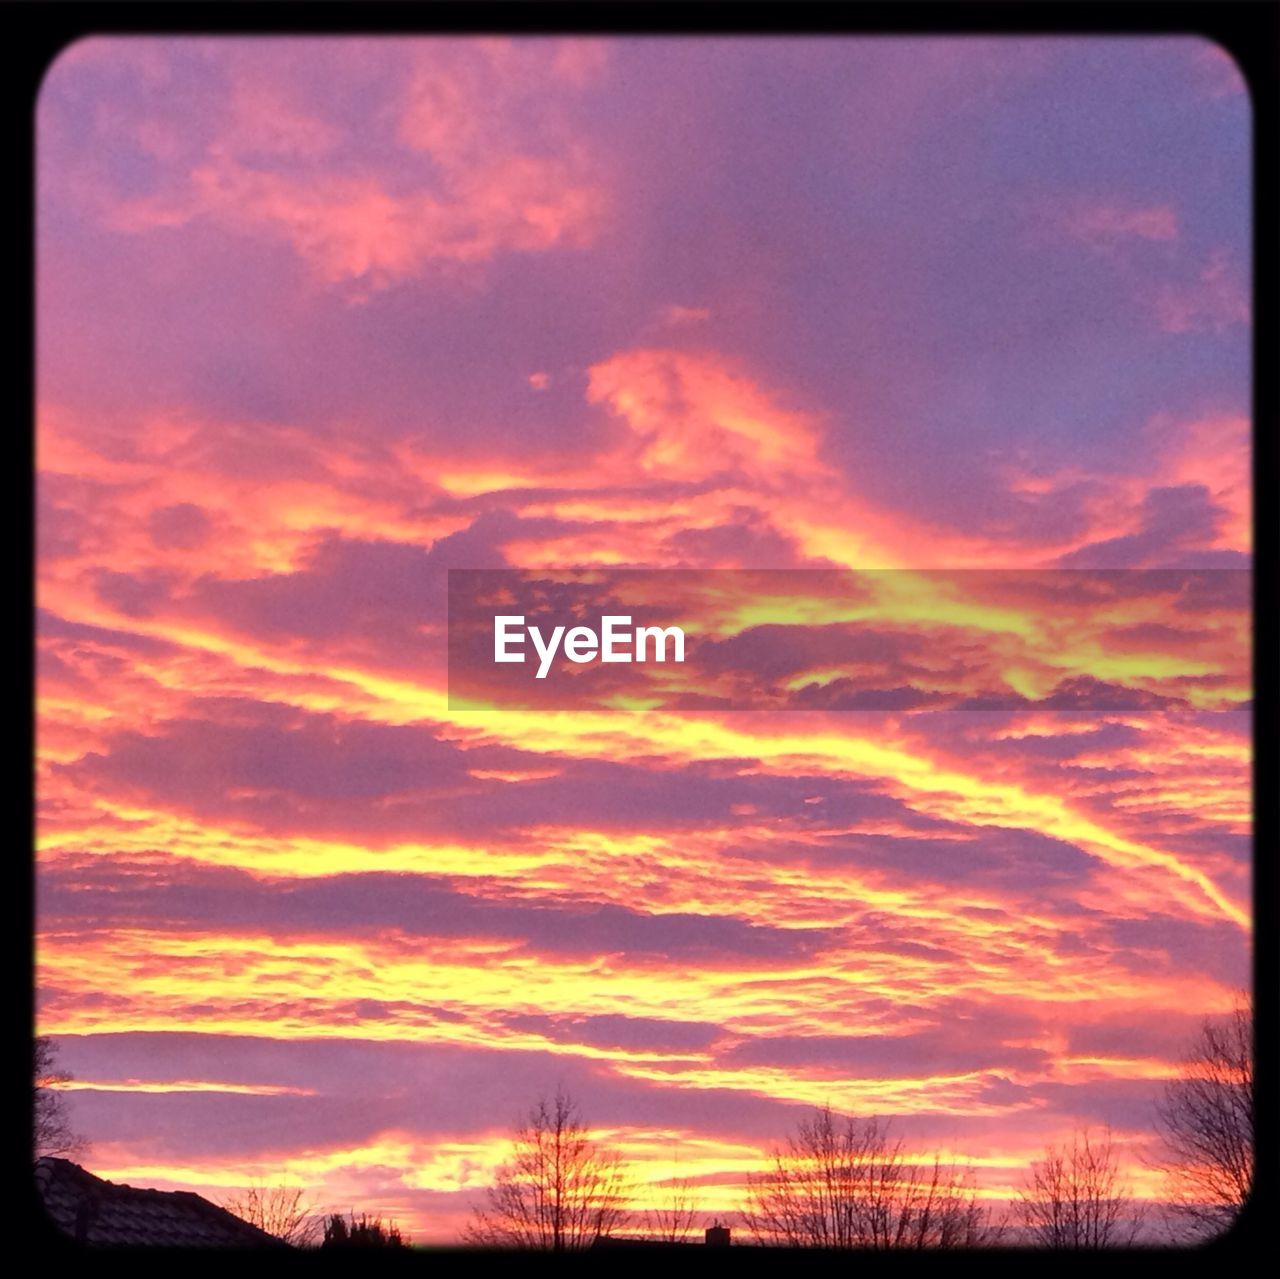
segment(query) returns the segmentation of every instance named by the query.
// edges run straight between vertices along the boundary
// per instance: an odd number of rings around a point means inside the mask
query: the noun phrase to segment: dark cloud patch
[[[710,529],[684,529],[668,539],[667,546],[675,561],[671,567],[739,567],[763,569],[780,569],[815,566],[815,562],[803,556],[794,540],[779,533],[757,514],[746,509],[732,513],[736,518]]]
[[[1073,844],[1033,831],[990,826],[982,829],[975,837],[963,839],[915,838],[908,835],[836,834],[824,840],[812,854],[813,864],[854,866],[884,870],[907,881],[934,883],[979,885],[1017,892],[1023,905],[1033,901],[1056,904],[1061,893],[1086,881],[1096,868],[1094,859]]]
[[[1240,831],[1221,824],[1199,821],[1189,830],[1163,832],[1161,838],[1162,846],[1173,852],[1184,852],[1201,857],[1224,858],[1241,871],[1246,871],[1251,867],[1255,850],[1255,841],[1252,833]]]
[[[1109,1126],[1116,1131],[1135,1130],[1151,1133],[1153,1129],[1154,1105],[1163,1084],[1158,1080],[1091,1079],[1087,1082],[1071,1083],[1039,1082],[1028,1091],[1039,1105],[1073,1118],[1079,1127],[1099,1128]]]
[[[86,690],[94,688],[94,682],[74,666],[70,664],[49,644],[37,645],[36,658],[36,673],[38,681]]]
[[[319,1095],[256,1095],[210,1092],[76,1092],[73,1104],[76,1121],[101,1144],[121,1143],[182,1164],[186,1158],[244,1156],[251,1161],[263,1150],[313,1149],[318,1141],[327,1146],[361,1145],[382,1131],[414,1120],[416,1105],[404,1096],[378,1096],[362,1091]],[[210,1057],[196,1079],[220,1075],[216,1047],[209,1045]]]
[[[577,1043],[596,1047],[681,1054],[705,1052],[725,1033],[717,1024],[700,1021],[683,1021],[609,1014],[576,1017],[539,1014],[511,1014],[501,1018],[502,1024],[513,1029],[533,1031],[560,1042]]]
[[[524,519],[505,511],[485,511],[464,529],[439,539],[428,548],[398,542],[361,540],[333,535],[319,540],[302,567],[291,573],[237,580],[206,576],[196,581],[184,606],[249,635],[272,638],[291,637],[320,641],[359,640],[383,655],[393,668],[419,664],[415,654],[444,654],[448,568],[504,568],[503,544],[514,539],[537,540],[590,528],[546,519]]]
[[[45,474],[40,477],[37,485],[35,512],[35,550],[40,563],[50,563],[79,555],[93,537],[93,524],[82,508],[83,483],[69,477]]]
[[[824,684],[808,684],[797,690],[788,700],[788,705],[800,709],[810,708],[837,711],[851,711],[884,710],[904,712],[943,705],[952,700],[948,695],[906,686],[890,687],[856,687],[851,680],[840,678]]]
[[[1187,702],[1182,698],[1101,680],[1089,675],[1078,675],[1061,680],[1047,696],[1033,700],[1011,690],[990,690],[953,700],[950,705],[939,708],[939,714],[947,711],[997,713],[1020,711],[1078,712],[1096,714],[1112,712],[1145,711],[1186,708]],[[935,699],[931,702],[922,700],[922,708],[928,710],[944,699]],[[1177,687],[1176,681],[1170,681],[1171,686]]]
[[[1202,1018],[1198,1015],[1165,1008],[1158,1014],[1144,1014],[1139,1011],[1130,1011],[1123,1017],[1067,1026],[1068,1052],[1075,1056],[1129,1059],[1136,1057],[1147,1057],[1175,1062],[1181,1060],[1198,1031]]]
[[[510,568],[503,549],[506,543],[513,540],[534,540],[587,531],[595,527],[592,523],[563,521],[549,518],[525,518],[505,509],[483,510],[468,527],[438,540],[431,548],[429,562],[434,571],[445,572],[450,568],[471,569]],[[609,498],[616,501],[618,495],[610,492]]]
[[[1171,606],[1179,613],[1188,614],[1230,612],[1247,613],[1252,603],[1253,577],[1248,561],[1237,563],[1223,563],[1204,570],[1184,574]]]
[[[748,669],[769,678],[782,678],[810,669],[853,663],[899,669],[908,657],[923,650],[929,643],[927,636],[842,624],[815,626],[795,624],[768,624],[754,627],[722,640],[705,640],[698,648],[698,662],[712,672]],[[797,578],[797,588],[804,586],[805,576]]]
[[[1094,756],[1126,752],[1137,746],[1145,738],[1142,730],[1130,724],[1103,722],[1096,728],[1002,738],[994,737],[983,744],[983,749],[994,754],[1022,758],[1031,757],[1047,761],[1069,761],[1083,754]]]
[[[1083,675],[1069,678],[1060,682],[1049,695],[1031,704],[1037,708],[1065,711],[1146,711],[1167,709],[1185,705],[1182,699],[1097,679],[1091,676]]]
[[[536,1100],[562,1086],[580,1099],[585,1116],[592,1122],[689,1129],[763,1141],[780,1138],[808,1108],[736,1090],[683,1088],[618,1076],[608,1065],[554,1052],[459,1047],[419,1034],[413,1043],[346,1039],[278,1039],[176,1032],[125,1032],[59,1037],[61,1060],[81,1080],[195,1080],[284,1085],[312,1090],[313,1096],[250,1096],[230,1094],[172,1094],[162,1123],[152,1103],[166,1094],[74,1093],[77,1120],[101,1142],[116,1140],[179,1156],[254,1155],[265,1147],[259,1127],[270,1125],[276,1134],[275,1148],[313,1147],[319,1134],[325,1144],[360,1143],[392,1128],[435,1141],[485,1132],[510,1133]],[[183,1121],[184,1103],[202,1102],[195,1120]],[[328,1123],[317,1122],[320,1107]]]
[[[1005,532],[1011,528],[1017,533],[1053,541],[1071,541],[1087,533],[1090,521],[1089,510],[1094,503],[1109,496],[1108,484],[1101,479],[1086,479],[1052,488],[1042,493],[1018,492],[1002,493],[989,475],[986,482],[991,486],[987,493],[988,513],[987,526],[994,531]]]
[[[1248,559],[1236,552],[1221,553],[1212,549],[1225,513],[1215,505],[1208,489],[1202,485],[1190,484],[1148,490],[1140,509],[1141,525],[1139,532],[1088,544],[1063,556],[1057,561],[1058,567],[1093,569],[1208,567],[1246,567]]]
[[[377,639],[391,645],[424,645],[423,628],[443,621],[443,591],[438,570],[433,573],[430,552],[420,547],[394,542],[364,542],[333,537],[318,543],[304,567],[295,572],[242,580],[202,577],[193,584],[187,607],[200,614],[218,618],[219,624],[255,636],[332,640],[346,636]]]
[[[411,1014],[418,1017],[428,1017],[431,1021],[458,1024],[468,1021],[465,1014],[436,1005],[364,998],[353,1002],[345,1012],[354,1025],[365,1021],[392,1020],[403,1014]]]
[[[148,528],[153,544],[160,548],[193,549],[203,544],[212,530],[213,523],[207,512],[198,505],[184,502],[157,509],[151,515],[148,521]]]
[[[965,712],[1006,712],[1030,708],[1035,704],[1023,695],[1006,690],[984,692],[964,697],[954,703],[952,709]]]
[[[328,717],[308,717],[292,728],[269,724],[227,724],[205,719],[169,720],[163,733],[152,736],[131,732],[113,737],[107,754],[90,753],[64,770],[84,780],[100,784],[119,785],[198,810],[226,812],[240,808],[248,814],[258,807],[288,811],[293,801],[316,799],[339,804],[386,797],[403,791],[423,795],[466,780],[468,767],[485,763],[486,751],[479,751],[470,762],[458,748],[419,728],[339,721]],[[490,765],[507,764],[524,753],[500,750],[487,752]]]
[[[983,1080],[978,1092],[978,1100],[984,1104],[1005,1107],[1012,1109],[1033,1104],[1036,1095],[1033,1086],[1016,1082],[1005,1076],[997,1073]]]
[[[127,679],[135,672],[136,662],[126,651],[107,649],[94,644],[76,643],[47,639],[39,642],[37,652],[37,670],[42,678],[48,678],[89,698],[99,698],[101,687],[114,681]]]
[[[137,925],[175,929],[201,927],[262,932],[282,938],[312,935],[398,936],[407,938],[502,939],[535,953],[579,957],[622,954],[657,959],[698,959],[712,963],[748,956],[765,963],[809,958],[834,939],[829,930],[772,928],[727,917],[677,913],[652,915],[611,904],[489,898],[456,889],[447,880],[403,874],[365,873],[301,880],[262,881],[242,871],[180,864],[162,869],[150,864],[98,867],[92,859],[71,859],[46,868],[39,877],[38,898],[42,916],[50,922],[81,917],[92,900],[98,927]]]
[[[36,617],[36,632],[38,637],[81,642],[105,648],[116,648],[157,657],[177,656],[182,650],[179,646],[167,641],[126,631],[70,621],[47,609],[38,609]]]
[[[129,617],[144,618],[152,616],[158,606],[168,601],[171,591],[178,580],[177,574],[163,570],[146,570],[135,572],[120,572],[100,568],[92,573],[95,592],[100,600]]]
[[[771,815],[809,824],[889,816],[926,829],[937,822],[916,815],[903,803],[859,782],[743,774],[750,761],[707,761],[675,768],[658,761],[575,760],[500,746],[463,747],[436,737],[429,727],[380,725],[235,699],[208,699],[191,705],[209,717],[171,720],[156,734],[122,733],[110,739],[106,748],[54,769],[82,785],[123,789],[200,816],[253,822],[267,830],[380,841],[436,835],[478,840],[536,826],[592,826],[598,829],[676,830],[732,824],[746,804],[754,816]],[[550,766],[558,775],[508,780],[483,773],[544,772]],[[815,796],[824,797],[821,806],[803,802]]]
[[[1126,966],[1137,972],[1191,971],[1218,981],[1229,987],[1242,987],[1249,983],[1249,961],[1238,944],[1239,928],[1231,922],[1177,919],[1166,915],[1153,914],[1137,918],[1103,918],[1099,923],[1105,937],[1124,952]]]
[[[1213,632],[1201,629],[1189,628],[1184,629],[1157,622],[1145,622],[1139,624],[1111,629],[1103,634],[1102,641],[1106,647],[1121,651],[1143,651],[1155,648],[1166,651],[1170,649],[1193,645],[1212,638]]]
[[[935,1030],[901,1036],[879,1035],[820,1036],[809,1037],[775,1036],[747,1039],[720,1056],[723,1063],[796,1069],[821,1068],[860,1078],[913,1078],[938,1073],[963,1073],[1001,1068],[1011,1071],[1036,1071],[1046,1066],[1051,1058],[1042,1050],[1004,1046],[994,1035],[976,1036],[942,1026]]]
[[[287,483],[303,480],[325,482],[332,479],[325,465],[325,443],[329,433],[321,423],[313,423],[307,431],[270,421],[270,411],[261,416],[245,410],[249,405],[241,405],[240,415],[201,424],[179,453],[181,461],[192,468],[229,477],[242,477],[256,484]],[[245,377],[245,365],[238,363],[234,375],[237,381]],[[224,368],[217,371],[225,377],[229,370]],[[205,365],[203,373],[215,372]]]

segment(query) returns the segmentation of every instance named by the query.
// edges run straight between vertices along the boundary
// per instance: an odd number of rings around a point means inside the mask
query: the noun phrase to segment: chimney
[[[712,1226],[707,1228],[705,1232],[705,1242],[707,1246],[722,1247],[730,1246],[730,1229],[718,1222]]]

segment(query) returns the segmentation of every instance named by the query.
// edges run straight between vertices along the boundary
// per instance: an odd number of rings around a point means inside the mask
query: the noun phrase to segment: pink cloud
[[[430,267],[481,263],[503,252],[530,252],[589,244],[607,203],[591,156],[570,126],[567,106],[604,65],[599,53],[576,49],[576,42],[424,41],[386,71],[388,104],[354,149],[349,131],[327,120],[314,83],[269,79],[253,63],[229,63],[219,131],[174,182],[143,196],[105,198],[107,222],[118,230],[140,232],[207,219],[240,234],[281,242],[292,248],[324,285],[358,283],[361,295],[419,275]],[[163,120],[129,121],[129,132],[153,155],[174,151]]]
[[[323,156],[333,151],[344,136],[341,129],[298,106],[284,86],[260,75],[240,75],[234,80],[230,105],[231,123],[228,141],[236,153],[263,156],[275,155],[314,158]]]
[[[706,307],[696,307],[677,304],[673,304],[664,308],[661,314],[661,324],[672,327],[704,322],[711,318],[711,310]]]
[[[1172,242],[1178,238],[1179,228],[1175,210],[1165,205],[1146,206],[1121,202],[1093,202],[1076,205],[1062,215],[1060,224],[1070,236],[1096,247],[1104,247],[1121,240],[1136,239],[1154,242]]]
[[[1158,292],[1153,302],[1156,319],[1161,329],[1168,333],[1221,332],[1239,325],[1248,325],[1252,317],[1246,286],[1224,250],[1214,250],[1195,280],[1188,283],[1165,284]]]
[[[749,380],[718,360],[667,350],[650,349],[624,352],[591,368],[587,399],[611,407],[638,438],[640,468],[648,474],[677,479],[700,479],[731,466],[765,478],[776,474],[813,475],[826,470],[818,460],[816,426],[804,415],[780,408]]]
[[[1242,414],[1225,413],[1181,421],[1160,414],[1142,428],[1149,443],[1149,461],[1142,474],[1106,472],[1076,465],[1046,473],[1020,464],[1004,468],[1007,486],[1032,504],[1056,499],[1073,492],[1083,526],[1059,552],[1067,555],[1096,544],[1136,535],[1143,529],[1144,509],[1164,491],[1204,489],[1208,511],[1215,523],[1214,533],[1193,547],[1168,544],[1153,548],[1157,558],[1192,549],[1248,552],[1251,542],[1251,501],[1249,472],[1251,452],[1250,420]]]

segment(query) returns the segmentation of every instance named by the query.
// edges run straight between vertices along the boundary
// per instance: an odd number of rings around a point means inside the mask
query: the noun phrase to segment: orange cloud
[[[729,369],[723,362],[668,350],[649,349],[625,352],[594,366],[590,371],[587,395],[589,402],[607,405],[624,421],[635,437],[639,469],[647,475],[676,480],[701,480],[728,468],[737,469],[764,485],[784,474],[788,478],[829,473],[817,458],[817,432],[813,420],[803,413],[780,408],[746,377]]]

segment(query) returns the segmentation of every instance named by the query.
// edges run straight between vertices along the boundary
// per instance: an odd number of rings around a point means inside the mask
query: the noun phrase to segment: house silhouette
[[[94,1175],[69,1160],[45,1156],[35,1162],[35,1179],[38,1197],[55,1228],[72,1242],[91,1247],[170,1247],[179,1248],[264,1247],[285,1248],[290,1246],[195,1193],[180,1191],[163,1191],[113,1183]]]
[[[593,1241],[591,1249],[647,1251],[700,1251],[705,1247],[728,1247],[731,1241],[730,1229],[718,1222],[713,1226],[706,1228],[703,1244],[692,1240],[677,1241],[654,1239],[635,1239],[601,1236]]]

